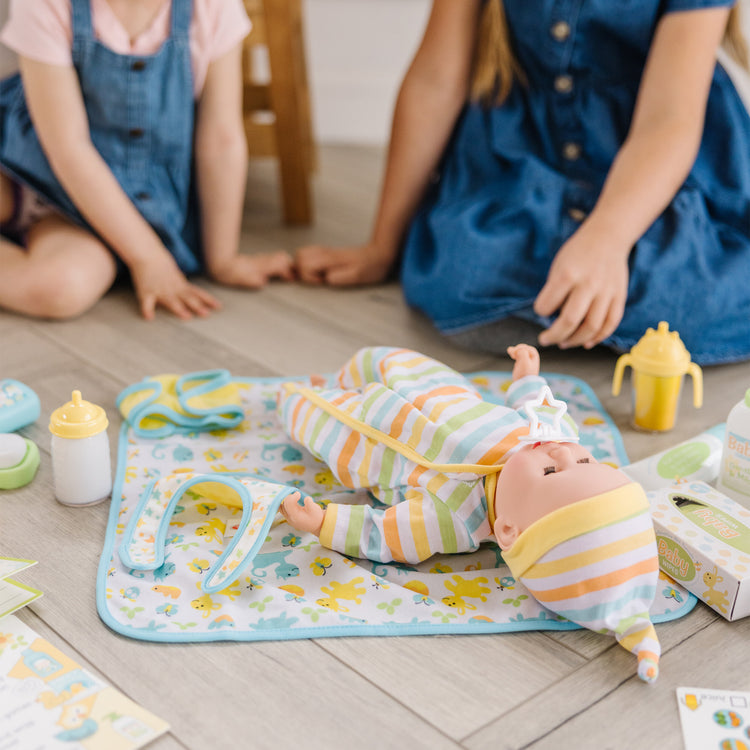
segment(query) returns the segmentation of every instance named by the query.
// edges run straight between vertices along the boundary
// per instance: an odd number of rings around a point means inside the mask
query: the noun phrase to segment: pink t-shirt
[[[54,65],[72,65],[72,19],[71,0],[11,0],[9,20],[0,33],[0,41],[21,56]],[[241,0],[193,0],[193,14],[189,32],[195,96],[200,97],[210,63],[227,52],[244,38],[252,27]],[[153,55],[169,36],[171,20],[171,0],[165,0],[149,28],[131,42],[127,32],[106,0],[90,0],[95,38],[118,54]]]

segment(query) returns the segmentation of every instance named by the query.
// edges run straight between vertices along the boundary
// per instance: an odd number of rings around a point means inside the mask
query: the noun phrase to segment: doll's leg
[[[282,387],[279,397],[279,412],[282,423],[288,435],[316,457],[326,463],[339,481],[348,488],[370,488],[377,485],[367,468],[382,454],[382,446],[368,444],[363,436],[337,420],[308,398],[305,394],[289,388]],[[361,404],[362,394],[358,391],[348,391],[333,389],[318,392],[334,405],[345,402],[348,409]]]
[[[75,317],[93,306],[108,290],[116,277],[116,262],[106,246],[90,232],[74,225],[56,214],[40,220],[28,232],[26,249],[4,238],[0,238],[0,307],[35,317],[58,319]]]
[[[370,383],[382,383],[412,402],[420,394],[432,391],[436,388],[450,388],[454,396],[463,391],[472,398],[478,397],[477,392],[465,377],[451,368],[438,361],[411,350],[386,347],[370,347],[359,350],[341,369],[337,375],[337,384],[342,388],[360,388]]]

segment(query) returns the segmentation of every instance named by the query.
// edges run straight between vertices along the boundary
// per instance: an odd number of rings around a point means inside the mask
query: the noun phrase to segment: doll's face
[[[501,549],[508,549],[520,534],[533,523],[553,511],[579,501],[628,484],[631,480],[620,471],[608,465],[598,463],[588,450],[575,443],[546,442],[525,446],[510,458],[498,476],[495,497],[496,520],[494,531]]]

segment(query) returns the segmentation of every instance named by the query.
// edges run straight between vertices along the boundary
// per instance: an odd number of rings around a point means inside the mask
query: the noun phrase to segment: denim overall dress
[[[201,269],[199,218],[193,183],[193,145],[194,99],[189,37],[192,8],[192,0],[172,0],[170,36],[154,55],[119,55],[95,39],[89,0],[72,0],[72,59],[79,79],[93,143],[130,199],[157,234],[185,274]],[[16,180],[29,186],[75,223],[87,227],[87,223],[70,199],[54,174],[38,140],[26,104],[20,75],[15,75],[0,83],[0,169]]]
[[[550,322],[534,314],[532,306],[547,277],[554,255],[593,209],[611,165],[628,132],[643,69],[657,25],[665,14],[732,5],[732,0],[503,0],[513,48],[527,82],[515,85],[502,106],[466,105],[443,157],[437,179],[429,187],[406,235],[400,275],[407,301],[427,314],[444,334],[462,336],[498,335],[497,321],[513,316],[545,326]],[[616,332],[605,343],[616,349],[628,349],[663,319],[680,335],[695,361],[705,364],[750,358],[750,117],[726,71],[717,64],[709,93],[702,144],[693,168],[672,201],[636,243],[629,257],[629,284],[625,314]],[[648,165],[644,165],[644,180],[649,180]]]

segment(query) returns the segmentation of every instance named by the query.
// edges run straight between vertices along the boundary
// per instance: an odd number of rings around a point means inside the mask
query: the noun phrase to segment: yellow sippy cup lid
[[[80,391],[76,390],[71,393],[73,399],[51,413],[49,429],[51,433],[58,436],[68,438],[83,438],[92,436],[101,432],[107,428],[108,420],[103,408],[90,402],[83,400]]]
[[[665,321],[660,321],[656,330],[649,327],[644,335],[631,350],[632,367],[647,374],[664,377],[684,375],[689,369],[691,358],[677,331],[669,331],[669,324]]]

